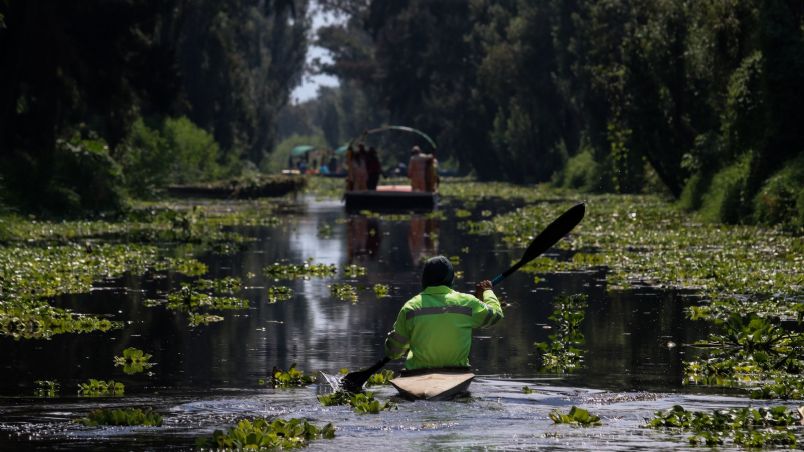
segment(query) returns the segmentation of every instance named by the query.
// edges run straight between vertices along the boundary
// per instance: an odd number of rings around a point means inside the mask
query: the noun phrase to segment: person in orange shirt
[[[411,179],[411,185],[412,191],[427,191],[426,177],[428,162],[432,157],[422,154],[421,150],[418,146],[414,146],[411,151],[411,157],[408,166],[408,178]]]

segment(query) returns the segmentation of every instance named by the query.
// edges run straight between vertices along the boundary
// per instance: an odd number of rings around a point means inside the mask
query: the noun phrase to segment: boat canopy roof
[[[315,146],[309,145],[298,145],[300,146],[295,146],[291,151],[291,156],[296,157],[301,156],[315,149]]]

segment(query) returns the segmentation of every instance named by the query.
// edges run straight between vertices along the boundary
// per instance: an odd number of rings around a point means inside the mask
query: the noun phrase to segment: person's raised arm
[[[500,303],[492,289],[492,283],[487,279],[476,284],[475,291],[475,298],[476,302],[473,308],[473,328],[485,328],[493,325],[503,318],[503,311]]]

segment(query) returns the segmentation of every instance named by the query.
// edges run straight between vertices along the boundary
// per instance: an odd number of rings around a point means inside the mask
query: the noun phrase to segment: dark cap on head
[[[450,287],[452,286],[454,278],[454,270],[450,260],[443,256],[437,256],[427,260],[425,263],[422,275],[422,287],[425,288],[432,286],[438,286],[442,285]]]

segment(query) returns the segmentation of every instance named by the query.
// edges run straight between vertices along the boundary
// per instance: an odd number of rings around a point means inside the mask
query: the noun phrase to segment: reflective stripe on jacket
[[[385,342],[385,351],[388,358],[397,359],[407,354],[405,368],[411,370],[425,368],[448,367],[468,367],[472,336],[472,329],[485,327],[493,325],[503,317],[502,307],[492,290],[486,290],[483,294],[483,301],[478,300],[475,296],[458,292],[446,286],[434,286],[428,288],[408,301],[402,308]]]

